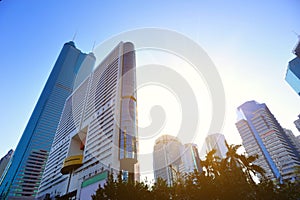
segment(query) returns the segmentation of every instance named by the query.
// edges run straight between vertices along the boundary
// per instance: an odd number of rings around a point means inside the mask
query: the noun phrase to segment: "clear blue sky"
[[[91,0],[87,1],[67,0],[40,1],[36,0],[21,1],[1,0],[0,5],[0,83],[1,92],[0,105],[1,112],[0,119],[1,126],[0,153],[0,158],[10,149],[15,148],[18,142],[59,53],[64,43],[72,39],[77,30],[77,35],[75,40],[76,46],[85,52],[91,51],[94,42],[99,43],[111,36],[132,29],[146,27],[157,27],[171,29],[186,35],[201,45],[215,63],[223,79],[227,101],[226,123],[224,127],[224,133],[228,140],[239,142],[238,134],[234,127],[236,107],[245,101],[254,99],[260,102],[265,102],[283,126],[291,129],[298,135],[292,123],[300,112],[300,99],[284,81],[284,77],[287,63],[294,55],[290,53],[298,40],[292,31],[300,32],[300,1],[296,0],[276,1],[207,1],[160,1],[156,0],[148,1],[108,1]]]

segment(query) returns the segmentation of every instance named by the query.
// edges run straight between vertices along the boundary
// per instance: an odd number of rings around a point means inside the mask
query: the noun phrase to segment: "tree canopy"
[[[110,175],[106,184],[98,189],[92,197],[93,200],[119,200],[123,199],[148,200],[193,200],[195,199],[216,200],[241,199],[246,200],[283,200],[287,199],[296,200],[300,200],[300,181],[290,182],[280,184],[268,179],[264,176],[264,171],[260,166],[253,164],[258,156],[247,156],[244,154],[238,154],[237,151],[241,145],[229,145],[226,143],[228,150],[226,157],[222,159],[215,155],[216,149],[208,152],[205,159],[200,161],[203,170],[201,172],[195,171],[193,173],[185,174],[175,180],[173,185],[168,185],[165,180],[159,179],[152,185],[145,182],[130,182],[122,180],[120,174],[116,180]],[[260,181],[254,181],[259,173]]]

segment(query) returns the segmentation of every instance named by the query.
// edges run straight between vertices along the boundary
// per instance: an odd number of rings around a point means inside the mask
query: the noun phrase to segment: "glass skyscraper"
[[[3,174],[3,177],[6,173],[5,168],[6,170],[6,166],[10,164],[10,160],[12,156],[14,151],[11,149],[4,157],[0,159],[0,176],[1,178]]]
[[[95,62],[95,58],[93,54],[85,54],[76,48],[74,42],[65,43],[41,94],[32,114],[13,155],[11,164],[6,174],[1,180],[0,193],[0,199],[34,199],[38,190],[45,165],[53,140],[60,118],[66,99],[72,92],[91,72]]]
[[[300,155],[290,138],[274,116],[265,104],[261,104],[254,101],[248,101],[238,107],[238,122],[235,124],[240,134],[246,151],[249,156],[258,155],[258,159],[254,163],[262,167],[265,171],[268,178],[279,181],[292,180],[295,176],[295,167],[300,165]]]
[[[299,36],[299,41],[294,51],[294,53],[296,56],[295,58],[291,60],[288,64],[288,66],[285,79],[289,84],[296,92],[299,96],[300,94],[300,38]]]

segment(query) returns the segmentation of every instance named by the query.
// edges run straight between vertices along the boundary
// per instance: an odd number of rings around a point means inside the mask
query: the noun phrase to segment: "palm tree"
[[[237,151],[242,145],[235,145],[233,144],[229,145],[225,140],[225,144],[228,150],[226,154],[225,163],[226,164],[228,164],[231,169],[233,169],[237,167],[243,170],[244,173],[246,173],[247,179],[249,181],[252,183],[254,183],[253,176],[255,176],[258,174],[259,174],[263,177],[264,177],[265,171],[264,169],[257,165],[253,164],[253,163],[258,157],[258,155],[247,156],[244,154],[238,154]]]
[[[237,150],[243,145],[235,145],[233,144],[229,145],[225,140],[225,144],[228,150],[226,154],[226,158],[225,159],[226,163],[228,163],[230,168],[237,167],[235,166],[240,166],[240,158],[238,153],[237,155]]]
[[[254,183],[253,176],[260,174],[263,178],[265,174],[265,170],[261,167],[257,165],[253,164],[253,163],[258,157],[258,155],[250,156],[248,157],[244,154],[243,154],[239,156],[241,163],[247,176],[248,180],[249,181],[253,183]]]
[[[204,161],[200,160],[200,165],[205,168],[206,174],[208,176],[212,176],[214,177],[220,175],[219,171],[220,165],[220,159],[219,157],[215,155],[216,151],[216,149],[213,149],[207,153],[206,158]]]

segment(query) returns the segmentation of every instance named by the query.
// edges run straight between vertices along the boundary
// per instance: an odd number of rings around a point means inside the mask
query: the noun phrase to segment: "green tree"
[[[92,195],[92,199],[95,200],[114,200],[127,199],[150,200],[151,198],[151,194],[149,189],[149,185],[144,183],[145,182],[138,182],[126,181],[122,180],[121,175],[119,175],[117,180],[114,179],[113,174],[110,174],[106,183],[103,187],[99,186],[98,191],[97,189],[96,194]]]
[[[150,187],[147,183],[129,182],[122,180],[121,175],[116,179],[110,174],[106,184],[98,189],[95,195],[92,196],[93,200],[120,200],[126,199],[149,200],[195,200],[199,199],[214,200],[241,199],[246,200],[300,200],[300,183],[298,178],[293,182],[288,182],[283,184],[279,184],[271,180],[264,176],[264,169],[252,163],[259,157],[255,156],[249,156],[237,153],[241,145],[230,145],[226,144],[228,151],[225,158],[221,159],[215,155],[216,149],[207,153],[205,160],[199,162],[204,170],[200,172],[195,170],[193,173],[176,175],[176,178],[170,187],[165,180],[159,179]],[[259,174],[261,178],[259,183],[255,182],[253,178]]]

